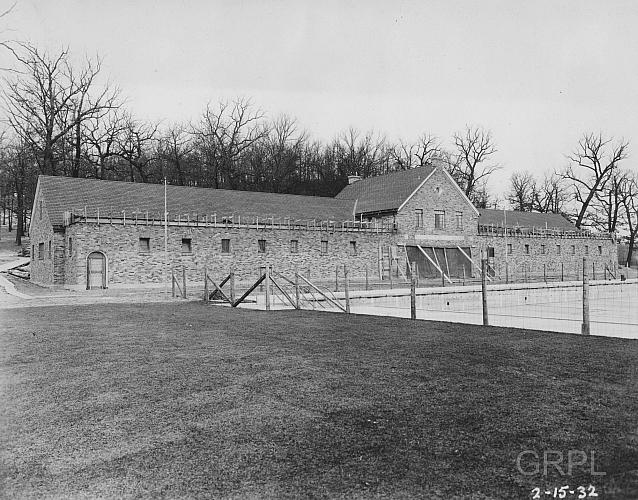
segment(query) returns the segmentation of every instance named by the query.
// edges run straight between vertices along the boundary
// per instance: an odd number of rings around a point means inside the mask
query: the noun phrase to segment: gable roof
[[[394,211],[398,210],[401,206],[436,168],[431,165],[400,171],[378,176],[365,178],[348,185],[341,192],[337,194],[336,199],[343,200],[356,200],[356,213],[364,213]]]
[[[492,225],[502,227],[505,225],[508,227],[533,228],[545,229],[543,228],[553,229],[576,230],[575,226],[560,214],[550,213],[524,212],[519,211],[488,209],[479,209],[479,225]]]
[[[176,186],[168,185],[167,190],[167,209],[170,217],[178,214],[230,216],[269,218],[269,217],[314,220],[312,219],[341,221],[353,219],[354,202],[347,200],[337,200],[333,198],[205,188]],[[163,218],[164,204],[164,185],[53,176],[39,176],[36,197],[43,197],[51,223],[55,226],[62,226],[65,211],[83,211],[86,206],[89,213],[94,214],[98,209],[106,218],[110,213],[120,215],[123,210],[128,214],[139,213],[160,214]]]

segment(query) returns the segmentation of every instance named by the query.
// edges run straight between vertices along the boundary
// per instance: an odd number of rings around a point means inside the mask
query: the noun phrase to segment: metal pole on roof
[[[165,293],[167,299],[168,297],[168,254],[167,249],[168,235],[167,212],[167,180],[165,176],[164,181],[164,243],[164,252],[165,274]]]

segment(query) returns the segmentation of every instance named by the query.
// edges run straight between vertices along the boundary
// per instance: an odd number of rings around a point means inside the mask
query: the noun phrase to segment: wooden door
[[[87,262],[87,289],[106,288],[106,257],[100,252],[94,252],[89,255]]]

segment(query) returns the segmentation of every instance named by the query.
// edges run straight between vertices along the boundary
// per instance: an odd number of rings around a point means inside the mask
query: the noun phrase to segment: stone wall
[[[46,209],[46,201],[39,197],[34,203],[31,222],[29,229],[30,242],[31,246],[30,253],[30,271],[31,279],[34,283],[46,285],[54,284],[54,258],[56,254],[54,249],[57,245],[59,239],[59,235],[56,237]],[[58,272],[57,280],[65,278],[59,276]]]
[[[479,263],[482,251],[487,258],[487,249],[491,246],[494,250],[494,257],[488,259],[492,267],[501,278],[506,279],[506,265],[509,281],[524,281],[526,275],[529,279],[542,277],[544,273],[550,278],[563,276],[566,280],[582,276],[583,258],[587,258],[589,277],[596,273],[596,279],[603,279],[606,266],[615,272],[618,263],[616,243],[609,239],[541,237],[509,236],[475,236],[476,246],[475,258]],[[508,253],[508,245],[511,245],[511,253]]]
[[[390,244],[393,239],[393,234],[385,233],[327,231],[225,227],[198,227],[170,226],[168,242],[169,267],[181,275],[182,269],[186,269],[188,281],[203,281],[205,267],[213,279],[224,277],[233,266],[238,280],[252,280],[257,278],[262,267],[269,265],[284,273],[292,273],[296,267],[305,273],[309,271],[312,279],[333,279],[336,265],[347,265],[353,274],[364,276],[366,265],[371,277],[377,274],[378,246]],[[108,285],[161,283],[164,279],[164,228],[160,225],[150,225],[77,223],[67,227],[66,244],[68,249],[68,239],[72,238],[72,255],[67,258],[65,271],[66,281],[68,285],[82,285],[86,283],[86,259],[91,252],[100,251],[107,256]],[[140,238],[150,238],[150,252],[140,251]],[[230,239],[230,253],[222,253],[222,239]],[[183,250],[183,239],[190,239],[191,252]],[[258,240],[265,240],[265,253],[260,253]],[[291,252],[291,240],[297,240],[297,253]],[[322,254],[322,241],[327,241],[327,252]],[[354,255],[351,242],[355,242],[356,250]]]

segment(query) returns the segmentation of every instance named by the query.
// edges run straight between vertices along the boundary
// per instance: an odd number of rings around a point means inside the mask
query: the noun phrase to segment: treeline
[[[638,180],[624,164],[628,156],[628,142],[590,133],[584,134],[573,152],[566,156],[563,166],[546,172],[540,179],[530,172],[515,172],[506,194],[489,193],[486,182],[501,167],[494,161],[498,149],[489,130],[469,125],[451,137],[452,148],[444,148],[439,138],[425,131],[415,140],[392,141],[379,132],[346,129],[327,142],[314,139],[292,116],[269,116],[247,97],[208,104],[199,116],[187,123],[151,122],[139,119],[128,109],[122,90],[104,78],[100,59],[74,60],[66,49],[52,54],[26,43],[4,43],[3,48],[12,52],[16,65],[1,84],[5,128],[0,149],[0,200],[4,213],[13,213],[17,221],[16,242],[24,233],[39,174],[156,183],[166,178],[170,184],[326,196],[334,196],[346,185],[348,175],[372,176],[421,166],[435,161],[447,169],[476,206],[561,213],[579,226],[611,232],[626,230],[633,241],[638,234]]]

